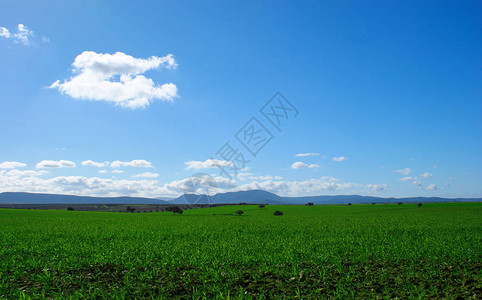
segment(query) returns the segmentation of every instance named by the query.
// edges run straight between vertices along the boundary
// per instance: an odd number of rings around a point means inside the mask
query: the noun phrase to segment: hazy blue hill
[[[181,204],[207,204],[212,202],[217,203],[254,203],[258,204],[262,203],[269,204],[284,204],[283,198],[273,193],[261,190],[252,190],[248,191],[244,191],[223,193],[219,193],[214,196],[199,195],[193,194],[185,194],[171,201],[172,203]]]
[[[12,192],[0,193],[0,203],[17,204],[96,204],[100,203],[105,204],[167,204],[168,202],[163,200],[137,197],[95,197],[81,196],[67,195],[47,194]]]
[[[319,196],[297,197],[281,197],[273,193],[261,190],[249,190],[236,192],[220,193],[213,196],[190,194],[185,194],[175,199],[163,198],[155,199],[151,198],[131,197],[95,197],[49,194],[45,194],[14,192],[8,192],[0,193],[0,203],[17,204],[206,204],[215,203],[219,204],[223,203],[230,204],[237,203],[260,204],[304,204],[311,202],[315,204],[378,203],[393,203],[402,202],[406,203],[429,202],[465,202],[470,201],[477,202],[482,202],[482,198],[450,198],[428,197],[392,198],[386,198],[369,196],[351,195]]]

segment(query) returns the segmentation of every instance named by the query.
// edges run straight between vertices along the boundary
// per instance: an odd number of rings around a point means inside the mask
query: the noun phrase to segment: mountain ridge
[[[284,197],[262,190],[249,190],[245,191],[219,193],[213,196],[198,194],[185,194],[173,199],[166,198],[122,197],[98,197],[56,194],[29,193],[23,192],[6,192],[0,193],[0,203],[5,204],[210,204],[214,203],[221,204],[233,204],[237,203],[282,205],[287,204],[304,204],[311,202],[315,204],[380,203],[415,202],[482,202],[482,198],[453,198],[431,197],[406,197],[402,198],[353,195],[327,195],[292,197]]]

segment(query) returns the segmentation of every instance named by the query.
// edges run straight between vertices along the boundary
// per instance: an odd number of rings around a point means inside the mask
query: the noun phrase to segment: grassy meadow
[[[181,216],[169,212],[147,213],[84,212],[75,211],[0,209],[0,298],[14,299],[23,297],[44,298],[94,297],[105,298],[255,298],[405,298],[481,298],[482,264],[482,203],[445,203],[441,204],[425,204],[420,209],[414,204],[331,206],[267,206],[263,208],[254,205],[232,206],[186,210]],[[284,216],[273,216],[275,210],[283,211]],[[243,209],[244,214],[239,216],[234,213]]]

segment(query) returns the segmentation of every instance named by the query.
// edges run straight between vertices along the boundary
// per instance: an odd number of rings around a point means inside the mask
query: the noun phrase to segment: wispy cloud
[[[37,163],[36,167],[37,169],[48,168],[72,168],[76,166],[77,165],[73,162],[65,160],[54,161],[52,160],[44,160],[38,163]]]
[[[14,43],[19,43],[29,47],[30,43],[29,38],[33,36],[34,34],[33,30],[28,29],[28,27],[22,24],[18,24],[17,27],[17,32],[15,33],[11,33],[8,29],[4,27],[0,27],[0,37],[2,37],[8,39],[12,39]]]
[[[411,169],[409,168],[404,168],[406,169],[400,169],[395,171],[402,174],[402,175],[406,175],[407,176],[411,173]]]
[[[152,166],[151,162],[144,160],[137,160],[127,161],[123,161],[115,160],[117,161],[113,161],[110,165],[112,168],[127,167],[147,168],[152,168]]]
[[[84,166],[90,166],[97,167],[99,168],[104,167],[109,165],[109,162],[96,162],[91,160],[87,160],[80,163]]]
[[[300,154],[296,154],[295,157],[304,157],[313,156],[317,156],[320,154],[318,153],[298,153]]]
[[[231,161],[227,161],[215,159],[208,159],[204,161],[193,161],[185,162],[185,165],[187,165],[186,170],[192,169],[196,170],[207,169],[213,168],[220,167],[234,166],[234,163]]]
[[[294,162],[291,166],[292,169],[310,168],[319,168],[319,165],[317,164],[308,164],[301,162]]]
[[[341,157],[333,157],[332,160],[336,162],[340,162],[348,160],[349,159],[343,156],[339,156]]]
[[[0,169],[11,169],[23,167],[27,166],[27,164],[19,162],[13,161],[5,161],[1,163],[0,164]]]
[[[159,174],[155,173],[147,172],[143,173],[142,173],[134,175],[133,178],[155,178],[159,177]]]
[[[425,178],[433,178],[434,176],[432,173],[426,172],[422,174],[420,174],[420,177]]]

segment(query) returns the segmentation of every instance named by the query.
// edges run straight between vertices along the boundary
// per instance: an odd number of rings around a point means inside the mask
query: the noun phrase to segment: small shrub
[[[236,214],[241,215],[244,213],[242,210],[238,210],[237,212],[236,210]]]
[[[309,206],[313,206],[315,204],[313,202],[309,202],[305,205]]]
[[[67,211],[73,211],[76,210],[72,207],[69,207],[68,206]]]
[[[347,203],[348,206],[351,206],[353,204],[351,203]]]
[[[422,203],[418,203],[417,205],[419,208],[422,207]]]
[[[283,215],[283,212],[279,211],[275,211],[274,214],[275,216],[279,216]]]
[[[260,205],[259,206],[260,209],[265,208],[265,205],[262,204]]]
[[[402,205],[404,203],[402,202],[398,202],[398,205]]]
[[[136,209],[133,207],[128,206],[126,209],[127,212],[131,212],[131,213],[135,212]]]
[[[166,211],[168,211],[179,214],[181,215],[183,212],[183,210],[178,206],[171,206],[169,207],[168,208],[167,206]]]

